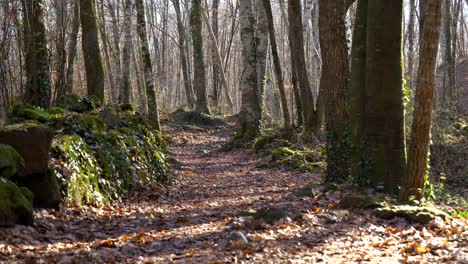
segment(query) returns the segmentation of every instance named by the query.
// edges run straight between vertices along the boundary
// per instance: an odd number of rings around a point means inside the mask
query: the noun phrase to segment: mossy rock
[[[406,218],[408,220],[416,222],[423,224],[426,224],[433,220],[437,217],[441,217],[442,219],[447,220],[451,219],[451,216],[444,212],[438,209],[431,207],[423,207],[407,205],[398,205],[396,206],[386,207],[382,208],[378,208],[374,210],[374,214],[379,217],[385,219],[390,219],[398,216]]]
[[[295,151],[290,149],[291,148],[286,147],[283,147],[276,149],[272,151],[271,156],[273,160],[278,160],[284,157],[290,156],[294,156],[296,153]]]
[[[48,109],[47,108],[47,112],[52,115],[59,116],[61,116],[65,114],[66,113],[65,109],[64,109],[60,107],[52,107]]]
[[[26,187],[22,186],[19,187],[19,188],[21,192],[24,196],[30,203],[31,204],[33,204],[34,200],[34,193]]]
[[[187,111],[182,108],[180,108],[177,110],[169,116],[169,119],[174,122],[176,122],[192,124],[200,126],[210,127],[223,126],[227,125],[227,124],[224,120],[204,114],[195,112],[196,111]]]
[[[4,178],[0,178],[0,226],[10,227],[16,224],[27,225],[32,225],[34,220],[33,216],[32,205],[28,199],[23,194],[19,187],[12,182]]]
[[[17,123],[15,122],[17,122],[29,120],[34,120],[42,123],[46,123],[50,121],[54,118],[54,115],[52,115],[43,109],[30,106],[23,104],[18,104],[13,107],[12,116],[10,121]]]
[[[315,184],[311,183],[310,183],[305,186],[295,191],[294,194],[299,197],[315,197],[316,195],[314,188]]]
[[[134,112],[138,109],[137,108],[134,104],[126,103],[125,104],[121,104],[120,106],[120,110],[123,111],[127,111]]]
[[[375,197],[371,197],[366,195],[358,194],[348,194],[350,195],[345,195],[340,201],[338,205],[339,208],[349,209],[350,208],[357,208],[366,209],[379,208],[384,207],[389,205],[382,199]]]
[[[25,179],[20,180],[19,183],[26,188],[32,192],[34,200],[32,205],[36,208],[46,208],[59,209],[60,204],[62,199],[59,186],[56,177],[50,172],[46,172],[48,173],[42,174],[30,175]],[[27,197],[29,195],[26,193]]]
[[[101,132],[106,130],[106,126],[99,116],[91,114],[92,113],[85,113],[87,114],[83,114],[80,119],[81,125],[82,126],[90,131],[97,132]]]
[[[12,125],[11,125],[0,128],[0,143],[12,146],[22,157],[25,163],[25,168],[18,171],[18,177],[24,177],[33,174],[41,174],[46,173],[49,165],[49,152],[52,139],[55,133],[55,131],[43,125],[28,122]]]
[[[118,111],[114,108],[110,107],[107,107],[101,111],[100,114],[100,118],[106,125],[108,127],[112,129],[119,127],[121,121],[121,117]]]
[[[323,191],[326,192],[332,192],[336,191],[340,189],[340,185],[338,183],[330,182],[332,183],[328,183],[324,186]]]
[[[269,224],[273,224],[279,220],[285,217],[285,214],[283,210],[279,208],[273,207],[265,207],[258,210],[252,209],[246,210],[248,211],[242,211],[238,214],[241,216],[249,216],[254,218],[255,219],[261,219],[265,221],[265,222]]]
[[[9,179],[16,174],[19,170],[24,168],[25,164],[24,160],[21,156],[12,146],[3,144],[0,144],[0,177],[4,178]]]
[[[93,110],[94,109],[101,106],[102,102],[96,97],[92,96],[81,96],[74,94],[67,94],[69,95],[64,95],[60,97],[57,101],[57,106],[58,106],[67,110],[76,112],[81,113]]]

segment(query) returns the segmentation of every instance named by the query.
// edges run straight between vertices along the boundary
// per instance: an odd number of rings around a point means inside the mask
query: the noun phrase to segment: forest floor
[[[47,210],[35,210],[36,224],[31,227],[19,226],[0,230],[0,262],[53,263],[265,263],[350,263],[354,262],[387,263],[468,263],[468,233],[466,220],[456,219],[450,223],[438,220],[426,225],[410,223],[401,218],[382,220],[374,217],[368,210],[357,210],[337,215],[335,208],[344,191],[322,192],[320,173],[304,173],[281,168],[265,168],[258,165],[269,161],[250,150],[236,149],[224,153],[222,147],[233,134],[227,129],[187,129],[183,127],[166,127],[166,133],[172,137],[171,154],[177,161],[173,164],[174,180],[170,186],[155,185],[128,197],[125,201],[101,208],[87,207],[63,209],[59,211]],[[240,210],[259,209],[266,207],[277,207],[285,213],[285,217],[271,225],[257,219],[239,216]],[[318,184],[314,187],[317,194],[312,197],[297,197],[295,192],[310,182]]]

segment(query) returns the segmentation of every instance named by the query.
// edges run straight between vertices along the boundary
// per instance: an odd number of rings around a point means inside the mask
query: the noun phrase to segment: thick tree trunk
[[[274,24],[272,12],[271,5],[269,0],[262,0],[263,4],[263,8],[265,9],[265,13],[268,24],[269,33],[271,48],[275,71],[281,98],[281,103],[283,114],[284,129],[288,132],[291,130],[291,123],[290,116],[284,84],[283,76],[280,59],[278,54],[278,50],[276,42]]]
[[[370,165],[367,174],[373,186],[384,186],[384,190],[390,193],[397,193],[406,172],[406,163],[404,129],[404,121],[402,95],[402,73],[401,54],[402,22],[403,0],[373,0],[368,3],[367,49],[366,74],[365,117],[364,128],[365,147]]]
[[[201,0],[192,0],[192,5],[190,15],[190,20],[192,37],[193,49],[193,64],[194,74],[193,87],[197,94],[197,99],[195,107],[195,112],[210,114],[208,106],[206,83],[206,74],[204,54],[202,30],[203,30],[203,9]]]
[[[104,100],[104,74],[99,46],[95,7],[95,0],[80,0],[80,14],[82,30],[82,47],[85,65],[88,95],[96,96],[98,98],[102,101]]]
[[[46,31],[45,26],[44,1],[40,0],[23,0],[24,37],[25,51],[26,75],[27,79],[24,97],[25,102],[35,106],[44,107],[50,106],[51,92],[50,67],[47,49]]]
[[[409,147],[408,164],[408,179],[403,189],[402,198],[406,200],[413,194],[416,199],[420,199],[424,186],[424,179],[427,169],[427,161],[429,146],[432,108],[432,102],[435,85],[435,70],[436,66],[441,19],[441,0],[427,0],[425,9],[425,13],[420,15],[425,17],[423,27],[419,60],[419,66],[416,85],[416,90],[414,114],[411,132],[411,139]]]
[[[112,73],[111,66],[108,41],[106,25],[105,21],[104,6],[103,2],[101,2],[98,12],[99,16],[100,33],[102,42],[103,44],[103,48],[105,64],[107,66],[106,71],[108,78],[110,86],[109,96],[110,102],[111,103],[115,103],[116,101],[114,95],[116,94],[115,91],[116,87],[115,86],[114,77]]]
[[[147,36],[145,15],[144,6],[143,0],[136,0],[137,20],[138,24],[137,29],[141,44],[141,55],[143,59],[144,67],[144,78],[145,82],[146,94],[148,106],[148,120],[150,125],[156,130],[160,130],[160,126],[158,108],[156,97],[155,87],[155,83],[153,79],[152,64],[151,58],[149,50],[149,45]]]
[[[346,24],[345,20],[346,14],[345,4],[344,0],[338,0],[334,1],[326,0],[320,0],[319,5],[320,12],[319,23],[319,29],[322,63],[321,86],[320,90],[325,91],[325,112],[327,143],[327,163],[326,180],[343,182],[347,180],[348,176],[348,159],[349,147],[347,139],[348,135],[346,132],[348,117],[345,105],[349,87],[349,79],[350,75],[349,70],[348,52],[346,34]]]
[[[252,0],[239,0],[240,8],[240,30],[242,58],[242,65],[243,69],[241,74],[241,78],[240,82],[242,97],[241,111],[239,116],[240,126],[240,136],[247,138],[252,138],[258,135],[260,128],[260,123],[261,111],[257,90],[257,72],[256,49],[254,30],[254,24],[255,20],[253,15]]]
[[[217,52],[219,56],[219,50],[217,45],[219,37],[218,13],[219,7],[219,0],[212,0],[212,15],[211,19],[212,26],[211,28],[214,36],[214,40],[212,40],[213,45],[212,45],[211,49],[212,61],[217,61]],[[220,96],[219,89],[220,84],[219,79],[220,68],[218,63],[213,63],[212,67],[213,71],[213,98],[214,104],[217,108],[219,105],[219,100]],[[206,20],[207,25],[210,23]],[[224,89],[228,89],[227,87]],[[232,105],[232,99],[231,102]]]
[[[363,163],[361,162],[365,157],[361,155],[364,153],[363,143],[365,108],[366,67],[367,49],[366,51],[367,31],[367,16],[368,0],[358,0],[357,11],[354,26],[352,43],[351,62],[351,75],[350,90],[348,102],[350,130],[350,133],[352,149],[350,160],[351,170],[351,176],[358,181],[365,182],[366,180],[363,174]]]

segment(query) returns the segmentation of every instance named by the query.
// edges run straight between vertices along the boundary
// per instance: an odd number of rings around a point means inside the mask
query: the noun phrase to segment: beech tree
[[[206,84],[206,73],[204,53],[202,29],[203,29],[203,8],[201,0],[192,0],[192,5],[190,15],[190,23],[192,36],[193,52],[193,67],[194,73],[193,86],[196,93],[196,97],[195,111],[202,113],[210,114],[210,111],[208,107],[208,102]]]
[[[41,0],[22,0],[23,8],[24,37],[25,53],[26,75],[26,87],[24,97],[26,102],[39,107],[47,107],[50,105],[51,93],[50,67],[47,49],[47,45],[45,25],[45,17],[44,2]]]
[[[94,0],[80,0],[80,15],[82,31],[82,52],[83,52],[85,68],[86,72],[87,88],[88,95],[96,96],[98,98],[102,101],[104,100],[104,73],[98,39],[98,32],[96,19],[95,2]]]

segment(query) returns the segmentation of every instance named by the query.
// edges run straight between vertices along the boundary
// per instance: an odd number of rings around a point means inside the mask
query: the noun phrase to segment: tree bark
[[[124,17],[124,23],[123,27],[124,33],[124,45],[122,53],[122,77],[121,90],[120,94],[123,96],[119,99],[121,103],[131,103],[132,87],[130,78],[131,72],[130,70],[131,66],[131,50],[133,45],[132,34],[132,27],[133,5],[133,0],[125,0]]]
[[[80,14],[82,30],[82,47],[85,65],[88,95],[95,96],[104,102],[104,74],[99,46],[95,7],[95,0],[80,0]]]
[[[318,133],[319,128],[317,122],[317,117],[314,105],[314,101],[307,73],[304,49],[304,45],[302,29],[301,7],[300,0],[288,0],[288,19],[290,28],[289,29],[289,35],[292,52],[294,58],[296,71],[301,93],[303,113],[303,130],[302,137],[306,140],[308,140]]]
[[[290,116],[284,84],[283,76],[280,59],[278,54],[278,50],[276,41],[274,24],[270,0],[262,0],[268,25],[270,41],[271,49],[276,77],[278,84],[278,88],[280,92],[281,100],[281,104],[283,113],[283,117],[284,127],[287,133],[291,130]]]
[[[425,13],[420,15],[425,17],[423,27],[419,60],[419,65],[416,86],[416,90],[414,114],[411,132],[411,139],[409,147],[408,164],[408,179],[403,189],[402,198],[408,200],[409,196],[414,195],[416,199],[420,200],[424,187],[424,178],[427,171],[428,154],[429,146],[433,95],[435,86],[435,70],[436,66],[441,19],[441,0],[427,0]]]
[[[143,59],[144,67],[144,71],[143,71],[145,83],[147,101],[148,105],[148,119],[150,126],[157,130],[160,130],[160,124],[159,117],[158,108],[155,89],[155,83],[153,79],[152,64],[151,58],[149,50],[149,45],[147,36],[145,15],[144,6],[143,0],[136,0],[137,20],[138,25],[137,30],[140,39],[141,45],[141,55]]]
[[[348,177],[348,159],[349,147],[347,139],[348,135],[346,132],[348,117],[345,105],[348,92],[350,75],[349,70],[348,52],[346,34],[346,24],[345,19],[346,15],[345,2],[341,0],[332,1],[328,0],[320,0],[319,5],[320,14],[319,19],[319,31],[322,62],[321,86],[320,90],[325,92],[325,113],[327,145],[327,163],[326,180],[342,182],[346,181]]]
[[[179,54],[181,62],[183,78],[184,78],[184,84],[187,101],[187,103],[191,109],[195,104],[195,97],[189,76],[190,76],[188,68],[187,56],[186,52],[185,35],[184,25],[183,24],[181,15],[180,8],[179,0],[173,0],[173,5],[176,13],[177,23],[178,36],[179,46],[178,44],[179,50]]]
[[[69,42],[68,49],[68,60],[66,78],[66,87],[64,91],[64,94],[72,93],[73,89],[74,75],[74,64],[77,51],[77,42],[80,24],[80,9],[79,4],[80,6],[79,0],[74,0],[73,7],[73,16],[72,29]]]
[[[35,106],[44,107],[50,106],[51,92],[50,67],[47,49],[46,31],[45,26],[44,1],[40,0],[23,0],[24,37],[25,51],[26,75],[27,79],[24,97],[25,102]]]
[[[370,164],[367,174],[372,185],[377,187],[383,185],[385,191],[391,193],[398,193],[398,188],[401,184],[406,174],[406,162],[404,128],[404,120],[402,96],[402,73],[401,52],[403,0],[373,0],[368,2],[368,10],[366,80],[364,136],[365,140],[366,156]]]
[[[242,97],[241,110],[239,115],[240,127],[240,136],[247,138],[252,138],[258,135],[260,131],[260,123],[261,111],[257,90],[257,73],[256,46],[254,32],[255,31],[254,24],[255,20],[253,15],[252,0],[239,0],[240,8],[240,19],[241,55],[243,69],[240,82]]]
[[[203,43],[202,29],[203,25],[203,9],[201,0],[192,0],[192,5],[190,15],[190,21],[192,37],[193,49],[193,64],[194,74],[193,87],[197,94],[197,99],[195,107],[195,112],[210,114],[210,111],[208,107],[208,104],[206,88],[206,74],[204,54]]]

